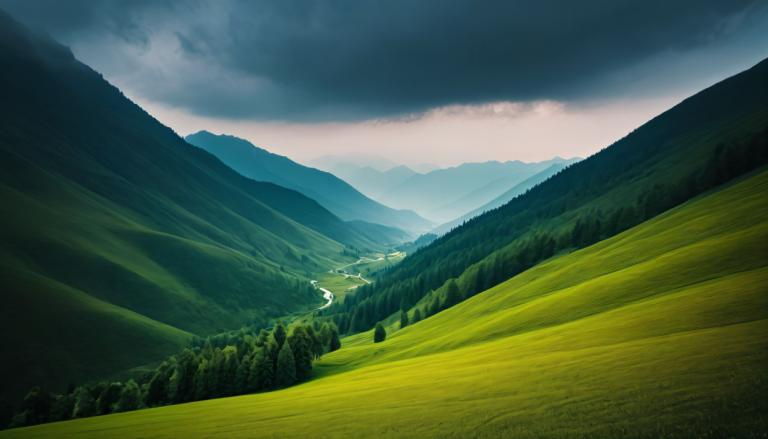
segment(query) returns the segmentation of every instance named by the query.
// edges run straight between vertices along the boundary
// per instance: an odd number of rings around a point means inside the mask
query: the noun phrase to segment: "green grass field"
[[[374,345],[369,332],[344,339],[344,348],[323,358],[317,365],[313,381],[281,391],[165,407],[2,432],[0,437],[334,437],[417,438],[550,437],[764,437],[768,428],[768,339],[768,197],[768,170],[683,205],[619,235],[582,250],[554,258],[456,306],[400,331],[390,327],[387,341]]]
[[[406,254],[403,252],[395,252],[385,256],[384,254],[379,254],[375,255],[375,260],[366,262],[355,267],[356,272],[360,273],[365,277],[372,277],[376,276],[386,269],[398,264],[405,258]],[[378,259],[383,258],[385,259]]]
[[[385,253],[373,253],[361,258],[357,261],[340,268],[353,276],[345,276],[344,274],[335,272],[325,272],[316,274],[315,278],[318,282],[318,286],[325,288],[334,293],[336,300],[342,301],[345,296],[354,292],[356,288],[362,285],[366,285],[367,281],[354,277],[360,273],[366,280],[371,281],[370,277],[374,276],[382,270],[395,265],[402,261],[406,256],[404,252],[395,252],[385,257]]]
[[[343,274],[326,272],[317,274],[315,278],[318,282],[318,286],[325,288],[333,292],[336,300],[342,300],[348,294],[353,293],[355,288],[366,283],[362,280],[353,276],[345,277]]]

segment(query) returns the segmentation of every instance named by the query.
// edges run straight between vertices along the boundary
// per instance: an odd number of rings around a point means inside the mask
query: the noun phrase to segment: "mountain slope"
[[[74,435],[81,437],[175,437],[181,434],[239,437],[305,437],[310,434],[331,437],[511,437],[536,438],[587,437],[757,437],[765,429],[768,347],[763,333],[768,329],[768,254],[762,244],[768,239],[768,172],[764,171],[687,203],[623,233],[585,249],[550,260],[456,306],[399,331],[390,326],[387,341],[373,345],[370,332],[345,338],[342,349],[324,357],[313,381],[281,391],[159,408],[1,432],[0,437],[29,438]],[[321,407],[323,422],[317,423],[317,407]]]
[[[428,296],[433,302],[432,311],[448,306],[496,284],[559,252],[588,245],[627,229],[735,176],[768,162],[768,59],[750,69],[723,81],[689,98],[645,124],[614,144],[592,156],[571,166],[503,206],[473,219],[410,256],[373,285],[359,288],[354,296],[327,310],[343,330],[354,331],[365,330],[399,310],[398,303],[413,304]],[[461,293],[446,297],[453,284],[453,278]]]
[[[522,173],[514,172],[492,181],[481,187],[474,190],[451,202],[445,204],[433,210],[430,214],[435,217],[456,219],[461,218],[470,218],[489,209],[486,207],[516,191],[523,192],[529,188],[534,186],[536,181],[540,182],[547,179],[536,176],[547,175],[547,170],[560,169],[579,160],[577,159],[562,159],[558,157],[547,161],[527,164],[529,169],[525,169]],[[513,196],[496,205],[496,208],[515,197]],[[525,177],[532,169],[533,173],[530,177]]]
[[[255,180],[271,182],[297,191],[313,199],[344,220],[358,220],[390,226],[416,232],[424,231],[430,223],[412,212],[391,209],[366,197],[351,186],[330,173],[298,164],[286,157],[274,154],[257,147],[245,140],[230,135],[215,135],[205,130],[186,136],[188,142],[205,150],[216,156],[226,164],[242,174]]]
[[[432,232],[439,235],[445,234],[454,228],[471,219],[483,213],[499,207],[505,204],[556,174],[572,163],[576,162],[576,160],[571,160],[553,164],[547,168],[515,185],[500,195],[480,207],[473,210],[461,216],[454,220],[435,228]]]
[[[324,271],[344,260],[344,247],[370,245],[368,238],[302,194],[268,183],[259,183],[237,174],[210,154],[190,145],[126,98],[98,74],[76,60],[68,50],[48,38],[30,33],[0,10],[0,79],[2,83],[0,116],[0,268],[2,275],[0,325],[3,359],[0,397],[20,393],[33,384],[59,390],[68,383],[96,378],[151,362],[179,349],[193,334],[205,334],[312,308],[323,301],[308,284],[307,272]]]
[[[562,159],[555,159],[534,164],[517,161],[502,162],[492,161],[481,163],[466,163],[456,167],[435,170],[426,174],[416,174],[381,195],[378,199],[386,204],[400,208],[410,209],[431,220],[442,223],[452,220],[461,215],[478,207],[502,193],[506,189],[539,172]],[[488,195],[481,195],[477,190]],[[474,196],[467,197],[474,192]]]

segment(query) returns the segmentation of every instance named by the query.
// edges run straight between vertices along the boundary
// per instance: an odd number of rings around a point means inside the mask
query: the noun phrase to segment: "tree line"
[[[25,396],[9,425],[15,427],[128,411],[144,408],[244,394],[287,387],[305,380],[310,377],[313,361],[325,353],[337,350],[341,347],[338,328],[332,323],[316,321],[312,324],[296,324],[288,328],[282,323],[276,324],[271,330],[247,328],[206,338],[195,338],[189,348],[168,358],[152,371],[126,381],[98,382],[69,387],[65,393],[56,394],[34,386]]]
[[[712,150],[710,157],[686,175],[650,185],[634,197],[633,202],[616,203],[611,210],[583,210],[574,214],[564,226],[554,224],[545,231],[524,233],[511,231],[508,244],[488,251],[485,255],[473,254],[487,250],[481,245],[464,250],[450,247],[446,250],[453,258],[429,258],[431,265],[414,264],[422,269],[417,272],[393,270],[373,284],[359,287],[356,293],[322,311],[323,315],[337,325],[341,333],[364,332],[394,313],[405,313],[406,317],[400,321],[406,325],[437,313],[508,279],[561,252],[586,247],[637,225],[700,194],[768,163],[768,127],[762,131],[744,139],[718,143]],[[552,212],[538,213],[544,220],[552,214],[565,212],[568,205],[548,206]],[[483,230],[492,235],[505,235],[496,227],[488,227]],[[537,215],[532,211],[521,215]]]

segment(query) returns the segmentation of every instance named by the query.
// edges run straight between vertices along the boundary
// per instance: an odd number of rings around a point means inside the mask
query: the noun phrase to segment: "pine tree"
[[[221,396],[229,396],[233,395],[235,391],[234,387],[236,375],[238,367],[237,358],[237,349],[233,346],[226,346],[222,351],[223,360],[221,364],[221,368],[219,376],[219,391]]]
[[[409,324],[408,314],[406,310],[401,310],[400,321],[400,327],[401,329],[405,327]]]
[[[322,326],[319,332],[320,341],[325,351],[330,351],[331,333],[330,326],[326,321]]]
[[[50,393],[42,390],[38,387],[33,387],[27,394],[24,399],[22,408],[25,415],[23,425],[32,425],[47,422],[49,418],[53,400]]]
[[[374,332],[374,340],[373,338],[374,343],[376,343],[383,342],[386,338],[386,332],[384,328],[381,324],[380,322],[376,324]]]
[[[72,394],[67,393],[62,395],[57,395],[54,399],[52,407],[50,420],[53,422],[67,420],[71,418],[74,407],[74,399]]]
[[[250,373],[251,367],[251,354],[245,354],[240,361],[236,373],[233,394],[241,394],[246,393],[252,391],[250,387],[249,380]]]
[[[445,298],[444,303],[442,307],[444,309],[453,306],[461,301],[461,294],[455,279],[451,278],[448,282],[446,289]]]
[[[195,388],[194,395],[194,400],[202,400],[206,399],[210,396],[212,389],[212,371],[210,370],[208,358],[202,358],[196,371],[194,379],[194,384]]]
[[[436,297],[433,297],[427,309],[427,315],[430,316],[436,314],[440,311],[440,301],[438,296],[434,296]]]
[[[121,412],[135,410],[140,407],[141,399],[141,392],[137,383],[131,379],[122,387],[122,391],[120,397],[114,407],[114,412]]]
[[[313,356],[313,359],[317,359],[321,357],[325,352],[327,344],[323,343],[320,335],[313,325],[309,325],[305,327],[308,336],[311,342],[311,348]],[[314,322],[317,324],[317,321]]]
[[[422,318],[420,309],[418,308],[417,307],[414,311],[413,316],[413,323],[419,322]]]
[[[193,352],[186,348],[179,356],[176,362],[175,369],[169,379],[169,400],[176,403],[190,401],[194,395],[194,390],[193,385],[194,375],[197,369],[197,360]]]
[[[278,322],[274,328],[272,335],[277,344],[278,349],[281,349],[285,341],[287,336],[285,328],[281,322]]]
[[[310,376],[312,367],[312,362],[314,357],[312,341],[309,336],[304,326],[295,326],[287,340],[291,347],[294,359],[296,375],[296,381],[302,381]]]
[[[74,405],[72,417],[77,418],[92,416],[97,413],[97,408],[95,399],[87,387],[81,386],[75,390],[74,395],[75,404]]]
[[[285,342],[279,352],[277,362],[277,367],[275,373],[275,384],[279,387],[286,387],[291,385],[296,382],[296,366],[294,356],[289,342]]]
[[[119,399],[122,392],[122,384],[118,382],[113,382],[105,386],[100,395],[97,401],[97,408],[98,414],[106,414],[110,413],[114,410],[114,406]]]
[[[258,372],[258,381],[261,389],[265,389],[272,388],[275,384],[275,371],[277,360],[274,349],[271,348],[276,345],[269,344],[264,348],[262,350],[263,360],[260,362]]]
[[[341,348],[341,343],[338,329],[335,325],[331,325],[331,338],[329,344],[329,351],[332,352],[337,350]]]
[[[154,406],[162,404],[167,401],[168,389],[168,383],[170,376],[169,371],[173,369],[172,365],[165,360],[155,372],[149,382],[146,398],[146,404],[149,406]]]
[[[245,390],[247,392],[256,392],[264,387],[261,381],[261,371],[264,361],[264,356],[263,349],[258,349],[251,355],[250,360],[249,368]]]

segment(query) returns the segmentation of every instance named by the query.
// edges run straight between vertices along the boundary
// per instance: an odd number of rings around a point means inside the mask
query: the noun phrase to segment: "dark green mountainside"
[[[501,282],[556,254],[585,246],[614,235],[739,175],[768,163],[768,59],[752,68],[702,91],[648,122],[611,146],[561,172],[505,205],[473,219],[410,256],[375,284],[359,288],[355,294],[325,311],[335,319],[342,331],[353,332],[367,329],[399,310],[417,305],[430,315]]]
[[[271,182],[300,192],[313,199],[344,220],[355,220],[381,224],[414,232],[422,232],[429,229],[430,223],[411,211],[392,209],[368,198],[344,181],[329,173],[299,164],[287,158],[257,147],[243,139],[228,135],[216,135],[206,131],[201,131],[185,137],[188,142],[205,150],[216,156],[226,164],[242,174],[255,180]]]
[[[138,107],[91,69],[76,60],[68,49],[47,38],[31,33],[0,11],[0,260],[0,350],[3,360],[0,397],[19,393],[35,383],[53,388],[152,362],[176,350],[194,334],[207,334],[321,305],[321,297],[309,284],[309,272],[324,271],[344,260],[345,247],[366,248],[374,243],[311,199],[295,191],[243,177],[206,152],[192,146]]]

